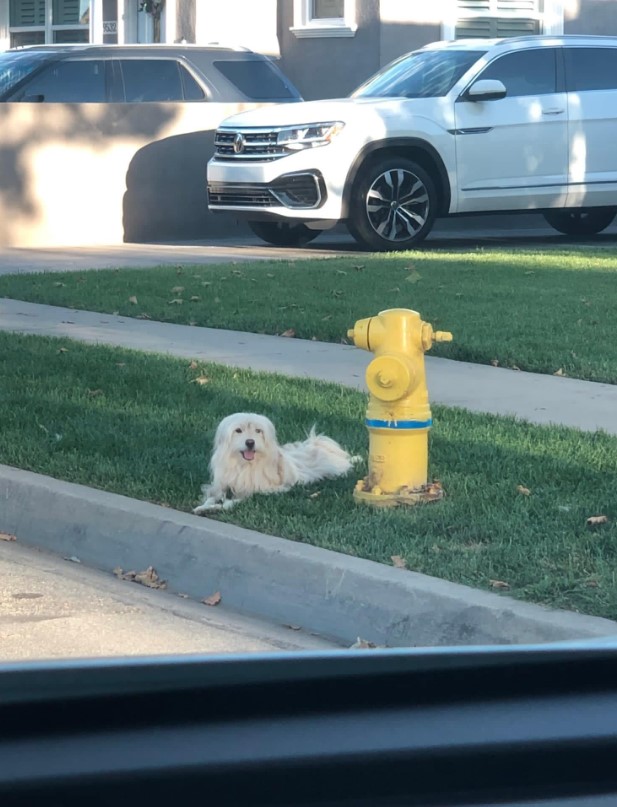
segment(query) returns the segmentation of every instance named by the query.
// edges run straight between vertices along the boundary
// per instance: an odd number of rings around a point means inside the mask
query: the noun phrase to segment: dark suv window
[[[184,97],[180,72],[178,63],[172,59],[126,59],[120,61],[124,83],[125,98],[126,102],[163,102],[182,101]]]
[[[246,60],[220,60],[213,63],[218,70],[226,79],[232,83],[246,96],[255,100],[270,100],[296,98],[296,93],[283,80],[281,76],[271,67],[270,62],[258,60]]]
[[[502,81],[506,88],[508,97],[525,96],[548,94],[556,92],[556,66],[555,49],[549,48],[538,48],[529,50],[513,52],[500,57],[493,62],[478,76],[478,80],[491,79]]]
[[[101,60],[57,61],[36,76],[22,89],[22,93],[15,97],[19,100],[27,100],[33,98],[50,103],[102,103],[107,100],[106,93],[105,61]]]
[[[576,48],[572,47],[565,49],[567,76],[568,91],[611,90],[617,89],[617,48]]]

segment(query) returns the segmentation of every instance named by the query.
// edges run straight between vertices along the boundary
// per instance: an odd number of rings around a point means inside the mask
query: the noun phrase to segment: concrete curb
[[[67,556],[76,555],[86,565],[109,571],[116,566],[139,571],[152,564],[173,590],[199,599],[220,590],[227,607],[279,623],[298,625],[306,630],[350,644],[359,636],[384,646],[414,646],[536,643],[617,635],[617,622],[547,609],[461,585],[205,519],[144,502],[0,465],[0,530],[16,534],[19,541]]]

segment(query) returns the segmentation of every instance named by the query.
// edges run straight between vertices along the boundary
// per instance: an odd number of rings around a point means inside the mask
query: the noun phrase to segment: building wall
[[[232,216],[216,216],[207,212],[206,187],[206,164],[213,151],[214,132],[223,118],[256,105],[230,104],[48,104],[0,103],[0,246],[62,246],[166,240],[214,238],[238,232],[238,224]]]
[[[290,30],[294,25],[294,10],[292,0],[279,1],[278,35],[281,49],[281,68],[298,88],[305,99],[333,98],[346,96],[380,67],[379,0],[356,0],[357,21],[358,29],[353,37],[331,37],[299,38]]]
[[[617,36],[617,0],[570,0],[566,2],[564,25],[564,34],[597,35],[606,35]]]

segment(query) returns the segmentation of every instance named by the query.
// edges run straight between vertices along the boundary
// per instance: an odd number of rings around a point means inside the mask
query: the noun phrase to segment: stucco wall
[[[337,37],[297,38],[290,30],[294,23],[292,0],[279,3],[278,36],[281,47],[281,67],[307,100],[342,97],[348,94],[379,68],[379,0],[357,0],[357,17],[358,29],[354,37]]]
[[[565,4],[564,33],[569,34],[596,35],[617,35],[617,0],[571,0]]]
[[[124,241],[170,240],[215,237],[239,231],[234,218],[207,214],[205,166],[212,153],[215,127],[227,116],[255,105],[193,104],[89,104],[85,105],[0,103],[0,245],[9,246],[112,244]]]

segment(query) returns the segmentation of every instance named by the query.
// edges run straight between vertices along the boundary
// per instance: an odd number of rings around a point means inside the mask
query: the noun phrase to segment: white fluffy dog
[[[198,515],[231,508],[239,501],[257,493],[274,493],[285,492],[295,485],[305,485],[324,478],[333,478],[347,473],[359,458],[350,456],[340,445],[330,438],[316,433],[314,426],[305,441],[279,445],[273,423],[266,417],[251,413],[236,413],[223,419],[216,430],[213,453],[210,461],[211,483],[201,488],[206,500],[193,510]]]

